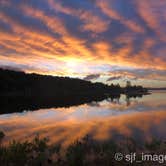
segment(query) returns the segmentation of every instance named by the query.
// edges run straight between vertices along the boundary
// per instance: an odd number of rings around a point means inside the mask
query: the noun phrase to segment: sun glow
[[[66,66],[69,68],[73,68],[73,69],[79,66],[79,63],[74,60],[69,60],[66,62]]]
[[[71,77],[76,77],[75,73],[77,72],[77,74],[81,71],[83,71],[81,69],[82,63],[77,60],[73,59],[68,59],[65,64],[65,67],[66,71],[70,76]]]

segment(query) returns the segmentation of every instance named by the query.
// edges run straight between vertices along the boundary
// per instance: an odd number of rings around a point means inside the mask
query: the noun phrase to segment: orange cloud
[[[144,33],[144,30],[139,24],[132,20],[124,18],[124,17],[117,12],[111,8],[111,3],[109,3],[113,1],[106,1],[108,0],[103,1],[101,0],[97,0],[97,3],[96,3],[98,7],[100,7],[103,12],[112,19],[118,20],[123,24],[125,25],[133,31],[135,32]]]
[[[74,16],[82,20],[83,21],[83,25],[81,26],[81,30],[86,31],[91,31],[95,33],[99,33],[103,32],[107,30],[110,23],[111,22],[107,20],[107,21],[104,20],[100,17],[94,13],[90,11],[88,11],[81,9],[74,9],[69,7],[65,7],[59,2],[54,2],[53,0],[49,0],[50,6],[54,8],[57,11],[70,15]],[[96,26],[97,25],[99,26]]]
[[[73,5],[66,5],[63,1],[55,3],[53,0],[49,0],[48,2],[44,2],[48,5],[46,8],[33,6],[33,4],[25,3],[20,3],[14,6],[11,2],[7,4],[2,3],[3,8],[0,12],[0,65],[13,65],[18,66],[25,65],[29,66],[28,69],[23,68],[24,71],[29,72],[48,73],[56,75],[78,76],[83,77],[89,74],[104,74],[108,72],[104,69],[104,66],[109,66],[109,68],[116,66],[120,68],[145,69],[158,70],[165,70],[166,68],[164,41],[165,35],[162,25],[165,19],[163,10],[164,2],[157,4],[154,2],[141,4],[136,1],[132,3],[131,10],[135,10],[137,14],[135,20],[133,14],[132,17],[128,17],[124,14],[130,12],[126,8],[121,12],[119,8],[115,8],[113,4],[118,3],[115,1],[102,1],[98,0],[91,6],[92,10],[88,7],[84,6],[75,7],[77,3]],[[157,12],[161,7],[161,12]],[[164,77],[158,75],[158,78]],[[5,10],[6,6],[9,7]]]
[[[108,28],[108,24],[109,26],[110,21],[104,21],[99,17],[92,14],[92,12],[82,12],[80,16],[80,20],[81,18],[84,22],[84,25],[81,26],[82,30],[95,32],[96,33],[100,33],[106,31]]]
[[[138,8],[138,11],[140,15],[150,28],[152,29],[159,35],[160,39],[166,42],[166,38],[164,34],[165,32],[165,28],[161,26],[162,22],[165,22],[166,18],[165,16],[166,14],[165,10],[166,2],[161,0],[157,1],[152,1],[141,3],[139,2],[141,1],[135,1],[136,4]]]

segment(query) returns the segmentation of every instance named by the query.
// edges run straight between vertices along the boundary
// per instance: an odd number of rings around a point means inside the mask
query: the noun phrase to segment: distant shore
[[[25,110],[34,110],[42,108],[59,107],[66,107],[74,105],[78,105],[89,102],[96,101],[100,101],[106,98],[118,98],[122,93],[130,97],[134,96],[138,96],[145,95],[149,93],[147,89],[141,86],[131,86],[129,82],[127,87],[122,87],[118,84],[114,85],[115,84],[108,85],[101,83],[92,83],[92,82],[74,78],[64,77],[57,77],[44,75],[34,74],[27,74],[22,72],[7,70],[0,69],[0,103],[1,113],[18,112]]]

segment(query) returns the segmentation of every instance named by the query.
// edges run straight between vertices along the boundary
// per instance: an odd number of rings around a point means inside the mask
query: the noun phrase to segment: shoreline
[[[129,98],[136,97],[141,97],[145,95],[149,95],[149,93],[137,93],[133,92],[135,93],[117,93],[111,94],[107,93],[101,94],[93,94],[95,93],[89,94],[81,94],[76,95],[54,96],[28,96],[0,96],[0,105],[1,109],[0,114],[5,114],[17,112],[22,112],[26,110],[34,111],[39,109],[56,108],[68,107],[81,105],[82,104],[90,103],[94,101],[99,102],[105,99],[110,98],[113,100],[119,98],[120,98],[121,95],[127,95],[125,96]]]

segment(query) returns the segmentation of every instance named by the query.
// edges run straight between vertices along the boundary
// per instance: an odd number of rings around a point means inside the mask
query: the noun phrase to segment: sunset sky
[[[128,79],[134,84],[140,84],[147,87],[166,87],[166,1],[164,0],[75,0],[0,0],[0,67],[24,71],[30,73],[34,72],[36,73],[53,75],[58,76],[63,76],[76,77],[96,82],[103,82],[109,84],[118,82],[123,86]]]

